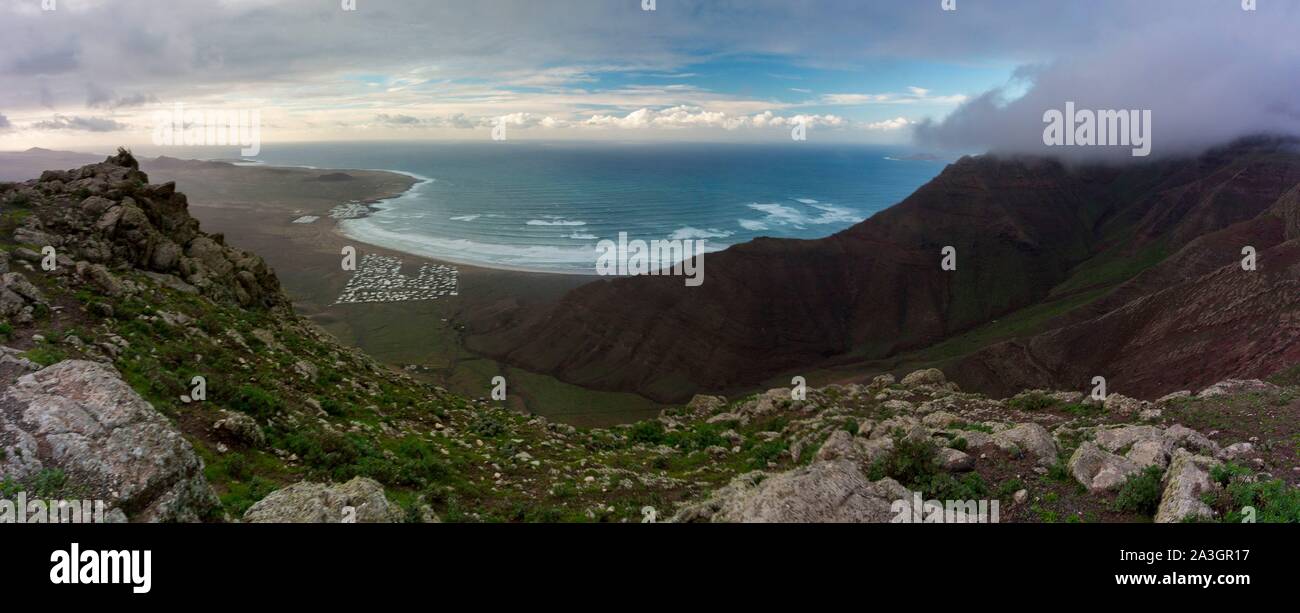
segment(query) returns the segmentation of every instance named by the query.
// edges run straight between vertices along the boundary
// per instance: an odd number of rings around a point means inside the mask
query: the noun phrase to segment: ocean
[[[708,252],[763,236],[806,239],[825,237],[848,227],[903,199],[942,170],[943,162],[900,159],[909,152],[889,147],[816,145],[805,143],[771,145],[546,143],[322,143],[264,146],[256,161],[267,164],[344,169],[380,169],[404,172],[421,180],[404,195],[380,203],[372,216],[340,222],[343,230],[351,238],[410,253],[464,264],[545,272],[593,274],[598,242],[626,232],[630,239],[703,239]]]

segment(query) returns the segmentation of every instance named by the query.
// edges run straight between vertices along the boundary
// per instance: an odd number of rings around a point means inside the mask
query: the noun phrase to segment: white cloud
[[[868,123],[863,126],[866,130],[883,131],[887,131],[898,130],[906,128],[914,123],[914,122],[902,116],[891,119]]]
[[[818,101],[822,104],[836,106],[919,104],[957,105],[967,100],[968,96],[960,94],[941,96],[930,96],[931,90],[917,87],[909,87],[907,93],[878,93],[874,94],[856,93],[835,93],[823,95]]]

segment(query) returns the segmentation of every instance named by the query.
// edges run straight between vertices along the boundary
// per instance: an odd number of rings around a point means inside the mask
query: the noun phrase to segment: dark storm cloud
[[[31,127],[38,130],[69,130],[95,132],[109,132],[125,130],[129,126],[109,118],[54,115],[52,119],[34,123]]]
[[[1141,24],[1101,45],[1017,73],[1031,84],[1022,97],[1008,101],[1006,90],[994,90],[972,99],[943,120],[923,122],[914,132],[918,143],[928,147],[1018,153],[1048,153],[1077,158],[1128,156],[1127,149],[1092,147],[1047,147],[1043,145],[1044,113],[1073,101],[1078,109],[1126,109],[1151,111],[1152,156],[1189,154],[1243,136],[1255,134],[1300,134],[1300,93],[1295,84],[1300,72],[1300,43],[1294,33],[1300,18],[1300,4],[1260,3],[1258,12],[1242,11],[1237,3],[1223,2],[1210,5],[1188,1],[1162,19]]]

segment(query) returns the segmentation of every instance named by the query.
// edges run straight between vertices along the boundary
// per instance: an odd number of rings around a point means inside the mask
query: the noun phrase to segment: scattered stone
[[[295,363],[293,367],[294,371],[300,376],[309,381],[315,381],[318,375],[318,370],[316,366],[306,361],[300,360]]]
[[[1220,459],[1227,460],[1237,459],[1254,451],[1254,445],[1249,442],[1239,442],[1224,448],[1218,456]]]
[[[1158,405],[1163,405],[1171,403],[1178,400],[1192,397],[1192,392],[1184,390],[1183,391],[1179,391],[1168,394],[1157,399],[1154,403]]]
[[[1177,523],[1189,518],[1209,519],[1214,516],[1213,510],[1201,500],[1202,494],[1211,492],[1215,488],[1208,470],[1218,463],[1211,458],[1193,454],[1183,449],[1179,449],[1174,452],[1172,461],[1166,474],[1164,491],[1155,519],[1155,523]]]
[[[1068,468],[1072,476],[1093,494],[1118,489],[1131,476],[1141,471],[1139,466],[1125,458],[1105,451],[1092,442],[1084,442],[1074,453],[1068,463]]]
[[[1125,396],[1121,394],[1113,393],[1107,395],[1103,405],[1106,412],[1112,415],[1124,417],[1136,414],[1148,407],[1150,403]]]
[[[697,416],[711,415],[722,408],[726,406],[726,398],[720,396],[700,395],[695,395],[685,407],[690,415]]]
[[[1049,467],[1056,463],[1058,452],[1056,442],[1048,431],[1041,425],[1034,423],[1023,423],[992,435],[993,442],[1004,451],[1011,452],[1017,450],[1026,452],[1034,456],[1040,465]]]
[[[673,517],[674,522],[816,523],[882,523],[890,521],[895,514],[890,510],[895,501],[911,498],[912,493],[892,479],[869,482],[856,463],[839,460],[828,462],[815,462],[811,465],[775,475],[754,472],[739,476],[704,502],[686,506]]]
[[[230,411],[222,410],[222,418],[213,423],[214,430],[242,443],[254,447],[262,447],[265,443],[265,436],[261,428],[255,419],[247,414]]]
[[[1255,379],[1246,380],[1230,379],[1215,384],[1201,391],[1196,397],[1201,399],[1232,394],[1251,393],[1272,393],[1278,390],[1277,386]]]
[[[1163,469],[1167,466],[1168,456],[1162,442],[1157,440],[1142,440],[1133,444],[1131,448],[1125,457],[1141,469],[1151,466],[1156,466]]]
[[[946,377],[942,371],[934,368],[930,368],[913,372],[904,377],[901,383],[905,386],[931,385],[936,386],[946,383]]]
[[[937,457],[940,465],[944,470],[952,472],[963,472],[971,470],[974,466],[975,461],[973,457],[959,450],[948,448],[940,448],[937,453]]]
[[[380,484],[372,479],[361,477],[356,477],[342,485],[330,485],[308,482],[300,482],[271,493],[248,509],[242,520],[249,523],[394,523],[402,521],[403,515],[399,508],[388,501]]]

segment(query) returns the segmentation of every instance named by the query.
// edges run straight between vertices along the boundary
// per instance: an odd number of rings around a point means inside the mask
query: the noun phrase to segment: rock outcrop
[[[225,245],[223,237],[202,232],[196,219],[189,215],[187,196],[175,190],[175,184],[150,185],[132,154],[122,151],[103,162],[67,171],[46,171],[39,179],[16,184],[0,184],[0,202],[31,209],[14,233],[14,241],[39,248],[54,247],[63,264],[60,268],[73,268],[80,279],[113,296],[132,290],[112,274],[119,269],[135,269],[175,277],[213,299],[232,301],[244,306],[272,307],[287,304],[275,276],[260,257]],[[0,311],[8,312],[12,303],[0,289]],[[30,302],[37,299],[15,292]]]
[[[1238,458],[1255,452],[1252,443],[1236,443],[1223,449],[1206,435],[1180,424],[1095,423],[1095,418],[1069,418],[1040,409],[1031,422],[1007,421],[1027,414],[1005,402],[959,392],[929,372],[919,371],[895,384],[887,378],[866,386],[850,385],[810,391],[806,400],[775,402],[781,397],[776,389],[730,406],[722,398],[686,407],[694,419],[715,423],[765,419],[790,420],[780,436],[791,441],[790,452],[796,462],[808,457],[805,465],[781,471],[755,471],[738,476],[706,498],[680,507],[673,522],[886,522],[896,520],[890,506],[900,502],[907,508],[916,492],[944,482],[999,474],[1009,461],[1040,476],[1034,488],[1058,481],[1048,475],[1060,469],[1101,505],[1109,507],[1129,481],[1159,471],[1159,499],[1150,502],[1157,522],[1214,519],[1218,514],[1202,497],[1219,495],[1224,489],[1210,478],[1209,470],[1221,461],[1214,456]],[[851,417],[854,428],[845,428],[845,407],[874,403],[887,419]],[[1031,494],[1019,477],[1012,482],[1018,486],[1003,503],[1014,506],[1026,504]],[[1079,394],[1041,390],[1037,393],[1063,404]],[[888,472],[897,470],[916,482],[901,483]],[[1116,411],[1109,419],[1133,419],[1130,411]],[[1226,395],[1253,390],[1226,384]],[[1274,397],[1285,400],[1291,397],[1279,391]]]
[[[301,482],[271,493],[247,510],[243,521],[250,523],[390,523],[402,521],[403,516],[399,508],[388,501],[381,485],[372,479],[357,477],[343,484],[335,485],[307,482]]]
[[[205,519],[218,503],[203,476],[203,464],[189,443],[168,421],[124,382],[112,367],[88,361],[65,361],[19,377],[0,394],[0,474],[20,484],[46,471],[59,470],[84,493],[84,498],[104,500],[111,517],[133,521],[193,522]]]
[[[1126,458],[1104,451],[1094,443],[1088,442],[1080,446],[1072,456],[1068,464],[1068,468],[1075,479],[1093,493],[1116,490],[1140,470],[1139,466]]]
[[[1165,487],[1155,519],[1156,523],[1175,523],[1193,519],[1211,519],[1214,515],[1213,510],[1201,500],[1201,496],[1215,490],[1208,470],[1218,463],[1212,458],[1196,455],[1180,448],[1175,453],[1165,479]]]
[[[787,473],[769,476],[758,473],[744,474],[719,491],[710,500],[683,509],[672,520],[678,522],[809,523],[884,523],[895,517],[890,507],[895,501],[911,499],[910,491],[891,479],[869,482],[855,463],[843,460],[819,462]]]

